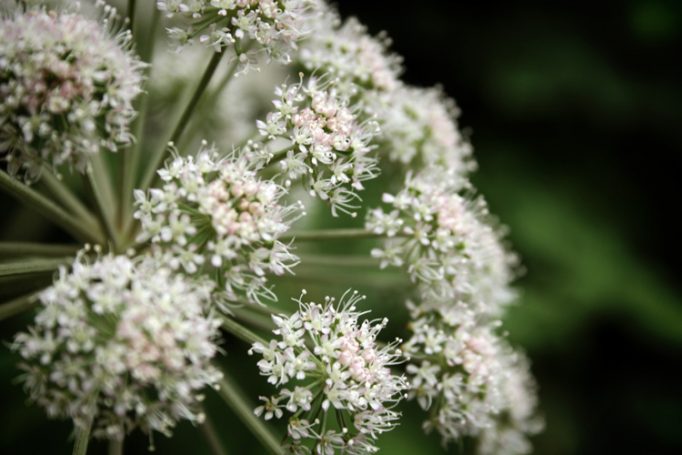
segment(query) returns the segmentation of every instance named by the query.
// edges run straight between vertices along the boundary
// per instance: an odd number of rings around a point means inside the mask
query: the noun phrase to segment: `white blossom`
[[[459,113],[454,101],[449,98],[438,88],[425,89],[403,85],[391,91],[372,95],[369,102],[379,121],[382,129],[381,148],[390,160],[401,164],[414,171],[426,167],[438,166],[449,170],[458,185],[466,186],[465,175],[476,168],[472,157],[472,147],[462,135],[457,126],[456,119]]]
[[[321,71],[343,81],[353,83],[345,85],[353,92],[364,90],[389,92],[398,88],[401,84],[399,77],[402,71],[401,60],[397,55],[391,54],[387,51],[390,41],[384,33],[375,38],[369,35],[364,25],[354,18],[350,18],[342,23],[338,15],[334,10],[328,9],[317,22],[314,31],[302,43],[298,59],[307,70],[314,72]]]
[[[406,367],[411,379],[410,397],[416,400],[422,409],[429,412],[429,418],[423,423],[426,431],[438,431],[445,445],[465,437],[479,438],[478,452],[482,454],[513,453],[529,453],[530,447],[526,437],[539,431],[541,424],[536,411],[535,387],[528,370],[528,362],[522,354],[513,350],[504,339],[495,333],[496,323],[482,322],[466,305],[440,301],[427,301],[419,305],[410,305],[412,319],[410,326],[413,336],[402,346],[406,353],[415,359]]]
[[[215,342],[220,322],[204,312],[211,293],[211,284],[205,281],[190,281],[151,259],[106,255],[90,263],[82,251],[70,268],[62,267],[53,285],[40,294],[40,310],[32,327],[17,335],[12,346],[22,357],[23,381],[32,399],[45,408],[51,417],[67,417],[73,419],[76,426],[85,428],[92,417],[94,436],[119,439],[127,432],[138,427],[147,432],[157,431],[168,435],[179,420],[202,421],[203,415],[198,408],[205,385],[215,385],[222,375],[209,363],[218,349]]]
[[[324,304],[303,301],[305,290],[298,300],[299,310],[291,316],[272,316],[277,329],[272,332],[279,337],[267,343],[255,342],[250,352],[259,354],[262,358],[258,363],[261,374],[267,377],[269,382],[280,389],[279,393],[269,398],[261,397],[266,402],[254,412],[267,418],[280,417],[284,410],[292,414],[288,427],[289,443],[294,451],[301,450],[306,440],[312,441],[315,453],[376,453],[374,442],[378,435],[395,427],[399,414],[393,408],[408,387],[404,377],[393,374],[390,367],[401,362],[401,353],[395,346],[400,340],[385,346],[378,345],[377,336],[388,320],[359,322],[362,312],[357,311],[356,304],[365,297],[348,290],[336,305],[334,298],[327,297]]]
[[[84,172],[89,157],[104,150],[115,151],[121,145],[132,141],[129,124],[135,113],[132,102],[141,91],[141,63],[129,49],[131,40],[130,32],[114,32],[115,10],[107,6],[102,24],[75,13],[64,12],[60,13],[34,9],[24,13],[16,12],[7,17],[0,17],[0,108],[0,157],[7,161],[9,174],[19,174],[29,182],[38,179],[43,163],[55,168],[65,164]]]
[[[270,162],[279,161],[280,173],[287,186],[293,181],[303,179],[311,194],[330,204],[334,217],[340,212],[355,216],[360,198],[356,191],[363,190],[363,182],[376,177],[378,173],[376,158],[373,153],[372,139],[378,134],[378,127],[372,119],[362,120],[360,109],[354,109],[349,99],[338,91],[333,81],[323,81],[312,76],[306,82],[277,86],[275,93],[277,97],[273,102],[275,109],[257,124],[263,141],[268,149],[279,146],[278,150],[265,159]]]
[[[290,252],[289,246],[277,239],[287,232],[291,223],[303,215],[301,202],[288,205],[280,204],[284,189],[271,181],[258,178],[249,161],[234,156],[220,157],[214,149],[204,144],[195,157],[174,156],[159,173],[164,185],[146,192],[135,190],[136,218],[140,220],[141,230],[138,241],[151,241],[174,269],[180,269],[191,275],[206,274],[217,279],[222,296],[229,301],[237,301],[241,295],[252,302],[261,303],[263,299],[275,300],[275,295],[267,285],[267,274],[282,275],[298,263],[298,258]]]
[[[465,301],[483,313],[498,314],[504,306],[512,301],[515,295],[509,284],[515,276],[516,257],[507,250],[501,239],[502,233],[494,227],[485,203],[482,198],[469,199],[459,194],[452,184],[452,175],[443,170],[429,168],[416,175],[408,175],[403,189],[396,194],[384,194],[383,201],[387,206],[386,210],[378,208],[368,212],[366,227],[373,232],[388,237],[382,248],[377,248],[372,251],[373,256],[381,259],[381,266],[405,266],[413,281],[421,284],[425,293],[435,296]]]
[[[298,43],[309,31],[311,23],[317,15],[320,7],[321,0],[162,0],[156,2],[158,9],[166,13],[168,17],[180,16],[182,23],[168,29],[170,36],[181,45],[197,41],[218,51],[228,48],[234,51],[241,67],[241,72],[247,71],[262,52],[269,58],[285,63],[291,62],[291,55],[297,48]]]

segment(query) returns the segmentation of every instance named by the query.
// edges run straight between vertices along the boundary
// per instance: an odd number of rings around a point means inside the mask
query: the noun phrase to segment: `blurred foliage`
[[[682,53],[682,2],[636,0],[593,3],[516,2],[497,5],[423,0],[419,3],[394,1],[388,15],[385,2],[338,1],[342,13],[356,15],[375,33],[385,29],[394,40],[394,49],[405,57],[406,80],[418,85],[441,83],[462,109],[460,123],[472,136],[480,168],[473,179],[503,223],[511,228],[510,240],[523,259],[526,272],[518,283],[522,296],[505,322],[511,340],[528,350],[540,388],[542,410],[547,422],[546,431],[535,439],[536,454],[682,453],[682,398],[676,369],[682,354],[682,301],[676,266],[679,261],[678,230],[674,215],[678,203],[682,112],[682,71],[673,65]],[[0,453],[69,453],[68,423],[47,421],[39,408],[24,406],[25,397],[12,381],[18,373],[6,348],[0,354]],[[405,336],[405,279],[397,274],[319,266],[300,270],[297,280],[285,279],[278,283],[282,296],[297,295],[300,287],[308,287],[313,295],[338,293],[352,284],[368,294],[376,317],[391,315],[390,336]],[[420,410],[408,403],[403,426],[381,438],[385,454],[444,453],[436,436],[422,434]],[[39,218],[1,195],[2,239],[60,239]],[[251,435],[211,392],[206,405],[223,440],[238,454],[263,453]],[[265,381],[255,381],[256,369],[240,342],[228,338],[226,365],[252,397],[268,391]],[[182,426],[174,439],[157,438],[158,453],[208,453],[208,449],[189,425]],[[323,251],[348,254],[366,252],[369,242],[343,243],[328,242]],[[0,338],[6,341],[31,318],[26,315],[1,323]],[[139,435],[128,441],[129,453],[143,452],[148,441]],[[332,222],[323,210],[314,210],[310,223],[328,227]],[[466,453],[469,445],[464,441],[461,447],[449,447],[449,453]],[[379,197],[374,183],[365,196],[371,202]],[[316,251],[302,246],[301,253]],[[362,220],[345,220],[350,226]],[[333,273],[333,283],[323,280]]]

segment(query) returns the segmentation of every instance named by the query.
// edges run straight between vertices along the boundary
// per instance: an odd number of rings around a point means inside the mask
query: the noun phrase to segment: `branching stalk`
[[[75,238],[81,241],[101,244],[105,242],[104,236],[97,226],[90,226],[68,213],[49,199],[22,183],[11,177],[5,171],[0,171],[0,188],[26,205],[33,208],[41,214],[66,231]]]
[[[224,329],[237,337],[250,344],[256,342],[260,342],[264,344],[267,344],[263,339],[245,327],[228,317],[222,317],[222,324]]]
[[[0,242],[0,257],[25,256],[60,257],[74,255],[81,247],[81,245],[74,245],[47,244],[24,242]]]
[[[181,137],[190,120],[195,107],[201,98],[218,66],[220,61],[223,56],[223,52],[215,52],[205,70],[200,81],[189,102],[182,114],[169,140],[170,143],[177,143]],[[164,143],[162,149],[153,156],[147,166],[139,187],[144,190],[150,187],[155,180],[156,172],[165,158],[168,152],[168,143]]]
[[[14,299],[0,305],[0,321],[29,310],[37,305],[36,293],[32,293]]]
[[[346,228],[344,229],[332,229],[308,231],[293,232],[289,234],[282,236],[281,240],[285,242],[290,240],[303,241],[329,240],[382,238],[384,235],[379,234],[360,228]]]
[[[58,178],[48,169],[44,168],[41,175],[41,180],[50,192],[63,206],[90,226],[97,226],[97,219],[92,213],[71,190],[67,187],[63,181]]]
[[[240,417],[243,422],[266,448],[271,454],[280,455],[283,453],[281,446],[278,440],[264,422],[254,415],[252,406],[245,398],[245,393],[230,379],[226,375],[220,383],[220,388],[218,392],[232,410]]]
[[[61,265],[65,263],[67,259],[62,258],[58,259],[32,259],[17,261],[0,263],[0,277],[16,275],[41,273],[48,272],[55,270]]]

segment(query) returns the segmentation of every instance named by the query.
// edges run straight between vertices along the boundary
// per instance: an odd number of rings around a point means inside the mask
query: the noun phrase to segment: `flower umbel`
[[[220,322],[204,313],[212,289],[209,282],[190,281],[151,259],[107,255],[90,262],[83,251],[69,269],[62,267],[55,283],[40,294],[41,307],[34,324],[27,332],[18,334],[12,346],[23,358],[24,382],[33,400],[45,408],[50,416],[72,418],[77,427],[87,427],[89,419],[93,419],[93,434],[97,437],[120,439],[137,426],[147,432],[157,431],[168,435],[179,420],[201,421],[203,416],[199,410],[202,388],[216,383],[222,375],[208,363],[217,352],[216,339]]]
[[[129,124],[135,113],[132,102],[141,91],[141,63],[129,50],[131,37],[129,32],[115,32],[107,30],[115,16],[115,10],[107,8],[104,24],[74,13],[31,10],[0,19],[0,103],[0,154],[7,161],[9,174],[20,174],[28,181],[37,180],[43,163],[55,168],[65,164],[83,172],[88,162],[88,157],[103,150],[116,151],[119,146],[132,140]]]
[[[359,322],[362,312],[357,311],[356,304],[365,298],[356,292],[347,291],[337,304],[333,298],[327,297],[324,304],[303,301],[305,290],[298,300],[299,310],[291,316],[272,316],[277,328],[272,332],[279,336],[266,345],[257,341],[250,350],[264,357],[257,363],[262,375],[268,377],[268,382],[280,388],[279,393],[269,398],[262,397],[264,404],[256,409],[256,414],[265,416],[266,420],[273,417],[280,418],[285,410],[292,414],[289,420],[288,431],[289,444],[295,452],[312,444],[316,453],[333,453],[337,450],[347,453],[372,453],[376,451],[374,441],[380,434],[393,428],[400,414],[392,409],[401,398],[407,387],[404,377],[393,374],[390,368],[401,362],[401,352],[395,347],[400,340],[385,346],[378,344],[377,336],[388,320]]]
[[[273,102],[277,110],[269,113],[264,121],[258,121],[258,128],[269,149],[278,144],[282,147],[268,159],[279,161],[281,172],[287,186],[293,181],[303,178],[311,194],[329,203],[334,216],[341,212],[355,216],[359,197],[356,192],[364,188],[361,182],[377,177],[376,157],[372,153],[371,141],[378,133],[377,123],[372,120],[361,121],[358,109],[353,109],[348,98],[340,94],[333,82],[324,82],[312,76],[305,82],[279,86],[276,90],[277,99]]]
[[[514,277],[515,256],[507,251],[501,240],[501,234],[489,223],[487,205],[481,198],[470,200],[460,195],[451,186],[454,176],[448,172],[430,168],[414,176],[408,175],[403,189],[395,195],[384,194],[383,201],[390,207],[389,211],[375,209],[368,213],[366,228],[378,234],[384,234],[389,237],[382,248],[373,249],[372,255],[381,259],[381,267],[405,265],[413,281],[424,284],[421,290],[433,296],[467,302],[485,313],[496,314],[515,297],[510,283]]]
[[[305,37],[320,6],[318,0],[164,0],[157,2],[157,7],[170,17],[180,16],[186,19],[181,26],[168,29],[170,36],[181,44],[191,42],[198,38],[199,42],[212,47],[217,51],[227,48],[233,48],[246,69],[247,62],[256,58],[259,53],[264,52],[268,57],[288,64],[299,40]]]
[[[512,350],[505,340],[495,333],[496,325],[478,320],[475,313],[462,304],[438,301],[428,301],[418,305],[409,304],[412,320],[410,326],[413,336],[402,346],[407,354],[416,358],[406,367],[411,379],[410,398],[416,398],[419,404],[430,416],[423,426],[427,431],[436,430],[441,436],[444,444],[458,440],[465,436],[480,437],[479,454],[499,454],[501,449],[505,453],[529,453],[530,447],[526,435],[536,433],[542,425],[536,414],[535,387],[528,370],[528,362],[522,354]]]
[[[241,294],[253,303],[276,298],[267,285],[266,274],[282,275],[298,263],[298,259],[278,237],[287,231],[291,223],[303,215],[301,202],[283,206],[279,201],[284,193],[284,189],[270,181],[259,179],[248,161],[233,156],[221,158],[214,149],[204,144],[195,157],[174,157],[158,172],[164,184],[146,193],[139,190],[135,191],[136,216],[142,227],[137,241],[152,241],[171,267],[192,275],[208,274],[216,279],[222,296],[229,301],[237,301]]]

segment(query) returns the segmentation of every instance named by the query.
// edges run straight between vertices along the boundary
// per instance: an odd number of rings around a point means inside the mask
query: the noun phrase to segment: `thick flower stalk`
[[[368,213],[366,227],[373,232],[388,237],[382,247],[372,250],[372,255],[380,259],[382,268],[388,266],[405,266],[414,282],[420,283],[425,292],[432,296],[466,302],[484,313],[497,314],[515,295],[509,284],[515,275],[514,268],[517,258],[507,250],[501,240],[499,232],[488,221],[488,210],[482,198],[470,200],[455,192],[450,183],[457,180],[450,172],[430,170],[414,176],[408,175],[404,188],[395,195],[384,194],[383,201],[390,207],[385,211],[378,208]]]
[[[414,335],[402,346],[407,355],[414,356],[407,368],[411,381],[410,398],[416,398],[421,408],[430,413],[424,424],[425,431],[437,430],[445,444],[460,440],[463,436],[480,437],[478,452],[482,454],[513,453],[529,453],[530,447],[526,437],[539,431],[541,424],[536,413],[535,387],[528,370],[528,363],[523,355],[512,350],[505,340],[495,333],[495,325],[477,320],[476,314],[464,305],[446,302],[429,303],[418,305],[410,305],[412,320],[410,327]]]
[[[164,12],[170,17],[179,16],[183,19],[181,25],[167,29],[171,37],[181,45],[196,41],[212,47],[217,51],[227,48],[232,49],[238,55],[244,72],[257,62],[259,56],[264,53],[268,58],[284,63],[289,63],[293,52],[297,49],[297,43],[307,34],[320,6],[319,0],[164,0],[156,2],[158,9]]]
[[[242,296],[252,302],[277,299],[267,284],[267,274],[282,275],[298,263],[298,259],[278,237],[288,231],[291,223],[303,215],[301,202],[288,205],[279,202],[285,190],[271,181],[258,178],[250,163],[234,156],[220,157],[216,151],[204,144],[196,156],[171,158],[159,174],[164,186],[146,192],[135,190],[135,202],[137,209],[134,215],[141,223],[139,242],[150,241],[172,268],[194,276],[208,275],[217,281],[219,294],[216,302],[236,302]]]
[[[347,291],[337,304],[333,298],[326,297],[324,304],[303,301],[305,291],[298,300],[299,310],[291,316],[272,316],[277,329],[272,332],[279,337],[266,344],[257,341],[250,350],[262,356],[258,364],[261,374],[267,377],[269,382],[281,390],[271,397],[260,397],[265,402],[254,411],[267,419],[282,417],[285,410],[291,413],[288,424],[288,443],[293,453],[303,453],[312,446],[314,453],[326,454],[339,453],[376,453],[375,440],[380,434],[393,428],[400,414],[393,409],[403,395],[408,385],[404,377],[392,373],[391,367],[401,362],[401,351],[395,348],[398,341],[381,347],[376,338],[388,321],[358,321],[364,313],[357,310],[356,304],[365,298],[356,292]]]
[[[276,90],[277,99],[273,101],[276,109],[267,115],[265,121],[257,121],[258,128],[265,144],[262,149],[266,152],[279,144],[279,150],[269,153],[265,159],[271,163],[278,162],[280,174],[288,187],[292,181],[303,179],[311,194],[328,203],[334,216],[341,212],[355,217],[360,198],[357,192],[363,189],[363,182],[376,177],[378,173],[376,157],[371,153],[374,148],[371,141],[379,133],[377,123],[371,120],[362,120],[359,109],[352,106],[349,99],[338,91],[333,81],[324,82],[312,76],[305,82],[279,86]]]
[[[216,384],[222,375],[209,364],[218,350],[216,343],[219,321],[206,314],[205,309],[211,294],[210,282],[189,281],[155,260],[108,255],[89,261],[83,251],[69,268],[62,267],[53,285],[40,294],[40,310],[32,327],[17,335],[12,346],[22,357],[23,381],[32,399],[45,408],[50,416],[72,418],[77,428],[93,427],[93,436],[120,440],[128,432],[138,427],[147,432],[156,431],[168,435],[177,422],[185,419],[195,422],[203,420],[199,407],[203,387]]]
[[[43,163],[56,169],[65,164],[84,172],[90,157],[104,150],[113,151],[133,140],[128,127],[135,113],[132,102],[141,91],[141,62],[129,51],[131,38],[129,32],[114,32],[115,9],[106,7],[104,24],[73,13],[62,12],[58,13],[34,9],[24,13],[17,12],[0,19],[0,34],[3,38],[0,42],[0,156],[5,160],[10,174],[20,174],[28,181],[37,180]]]

